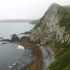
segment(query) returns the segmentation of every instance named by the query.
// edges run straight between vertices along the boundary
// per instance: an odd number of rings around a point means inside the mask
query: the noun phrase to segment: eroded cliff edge
[[[53,62],[49,68],[51,70],[69,70],[70,66],[69,68],[70,63],[70,59],[69,54],[70,56],[69,52],[70,54],[70,46],[69,48],[70,44],[70,8],[65,6],[61,6],[55,3],[51,4],[51,5],[44,15],[40,20],[40,21],[33,29],[30,36],[30,41],[31,41],[35,43],[39,43],[40,45],[44,45],[44,46],[48,45],[53,50],[55,54],[56,61]]]
[[[70,15],[70,10],[61,6],[57,4],[52,4],[49,8],[48,10],[40,21],[40,23],[38,23],[32,31],[31,35],[30,36],[30,40],[34,42],[38,42],[43,45],[44,45],[48,42],[51,42],[52,40],[61,41],[63,43],[67,41],[68,41],[68,44],[70,42],[69,38],[70,38],[69,32],[69,28],[68,27],[70,24],[70,17],[69,19]],[[37,25],[40,24],[39,26]]]

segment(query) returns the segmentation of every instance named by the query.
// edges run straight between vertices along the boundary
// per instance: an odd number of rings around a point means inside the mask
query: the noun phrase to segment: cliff
[[[40,45],[46,46],[47,45],[54,51],[55,57],[56,60],[50,65],[49,70],[69,70],[70,69],[69,64],[70,66],[70,46],[69,48],[70,44],[70,8],[65,6],[61,6],[55,3],[51,4],[51,5],[42,18],[41,18],[39,23],[37,23],[37,24],[33,29],[30,36],[30,41],[34,42],[35,43],[40,43]]]

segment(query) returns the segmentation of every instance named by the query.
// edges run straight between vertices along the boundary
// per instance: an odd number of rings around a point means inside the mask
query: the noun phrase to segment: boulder
[[[23,38],[22,36],[20,40],[27,41],[29,41],[30,40],[28,36],[23,36]]]
[[[11,39],[11,41],[19,41],[19,37],[16,36],[15,38],[14,35]]]
[[[15,34],[14,34],[12,35],[11,36],[11,41],[15,42],[13,41],[19,41],[19,37]]]

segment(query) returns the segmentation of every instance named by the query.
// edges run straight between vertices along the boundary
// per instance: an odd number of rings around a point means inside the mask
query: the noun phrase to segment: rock
[[[6,43],[0,43],[3,44],[8,44]]]
[[[27,31],[29,32],[19,33],[22,34],[31,34],[31,31]]]
[[[11,41],[19,41],[19,37],[13,37],[12,36]]]
[[[4,40],[3,39],[3,37],[0,37],[0,41]]]
[[[9,39],[4,39],[0,41],[6,41],[11,42],[11,40]]]
[[[0,37],[0,39],[3,39],[3,37]]]
[[[58,43],[58,41],[63,42],[61,43],[68,42],[69,44],[70,40],[70,33],[69,35],[70,31],[69,29],[70,29],[69,25],[70,27],[70,20],[69,22],[70,18],[69,20],[70,15],[69,11],[70,13],[70,10],[65,8],[64,7],[59,5],[55,3],[51,5],[44,15],[40,20],[40,24],[39,22],[32,30],[30,36],[30,40],[31,42],[35,42],[39,43],[39,41],[41,45],[45,45],[49,42],[53,41],[57,41]],[[67,14],[64,14],[64,10],[65,12]],[[65,30],[68,29],[67,31]]]
[[[18,35],[15,34],[11,35],[11,37],[18,37],[16,36]]]
[[[15,34],[12,34],[14,35],[10,35],[12,36],[11,40],[12,42],[17,41],[19,41],[19,37]]]
[[[30,40],[28,36],[25,36],[21,37],[20,41],[29,41]]]

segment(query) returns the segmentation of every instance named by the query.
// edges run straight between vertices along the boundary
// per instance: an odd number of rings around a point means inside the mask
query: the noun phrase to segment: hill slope
[[[30,34],[30,39],[32,42],[39,43],[42,45],[46,46],[47,45],[54,51],[55,57],[56,60],[50,65],[49,70],[70,70],[70,9],[63,6],[61,6],[57,4],[55,4],[55,3],[51,5],[48,10],[45,14],[40,20],[40,22],[36,25],[32,31],[31,36]]]

